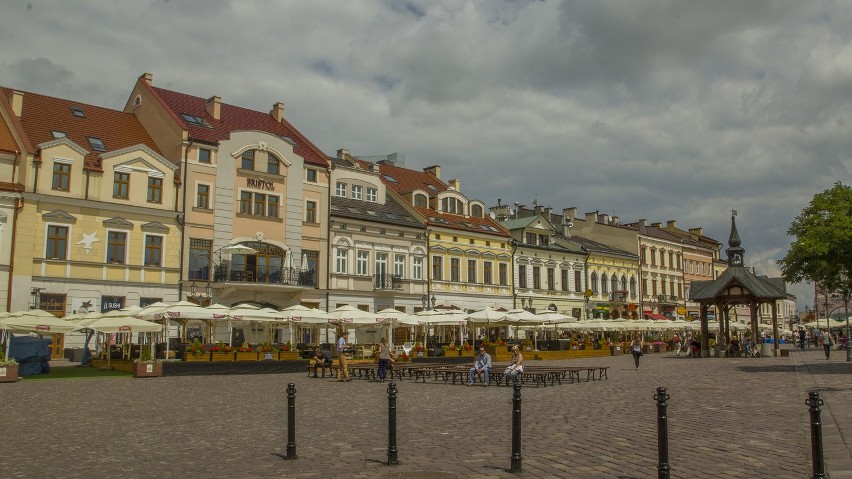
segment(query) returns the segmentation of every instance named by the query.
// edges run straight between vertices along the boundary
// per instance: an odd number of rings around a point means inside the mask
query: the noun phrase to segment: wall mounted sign
[[[247,187],[252,188],[269,191],[274,191],[275,187],[274,183],[272,181],[260,178],[247,178]]]

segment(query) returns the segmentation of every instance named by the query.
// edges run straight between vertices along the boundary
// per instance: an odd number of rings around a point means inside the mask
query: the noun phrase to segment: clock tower
[[[731,222],[732,221],[731,231],[728,243],[729,247],[726,251],[728,258],[728,263],[729,267],[742,267],[744,263],[743,262],[744,250],[741,246],[741,241],[737,231],[735,220],[736,214],[736,210],[732,210]]]

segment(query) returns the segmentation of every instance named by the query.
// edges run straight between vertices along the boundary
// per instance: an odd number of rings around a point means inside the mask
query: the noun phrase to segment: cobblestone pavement
[[[503,387],[469,387],[398,380],[398,466],[387,466],[387,384],[356,379],[349,383],[307,378],[302,374],[27,381],[0,385],[0,422],[5,440],[0,478],[180,477],[407,478],[413,479],[537,477],[608,478],[652,478],[657,476],[656,387],[666,387],[670,397],[668,404],[671,478],[803,478],[811,475],[809,415],[805,401],[808,389],[819,389],[826,402],[822,412],[827,465],[833,479],[850,477],[849,433],[852,429],[852,366],[839,351],[828,361],[814,348],[785,358],[735,359],[700,359],[677,357],[673,353],[645,355],[636,371],[629,356],[574,360],[571,365],[610,365],[609,380],[522,389],[523,473],[510,474],[512,388]],[[286,383],[295,383],[297,415],[297,459],[286,461]]]

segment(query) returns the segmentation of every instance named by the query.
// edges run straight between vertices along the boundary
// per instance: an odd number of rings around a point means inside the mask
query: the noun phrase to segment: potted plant
[[[186,353],[184,359],[186,361],[209,361],[209,353],[205,345],[201,343],[197,338],[195,341],[186,348]]]
[[[151,356],[149,349],[143,348],[140,353],[140,357],[134,361],[133,375],[135,378],[150,377],[162,377],[162,363]]]
[[[421,343],[417,342],[414,347],[414,349],[416,356],[420,357],[424,356],[425,350],[425,348]]]
[[[218,343],[210,349],[211,361],[234,361],[234,356],[235,348],[220,341],[219,343]]]
[[[258,358],[264,360],[268,360],[279,359],[277,358],[279,351],[277,348],[271,345],[267,341],[263,345],[258,348]]]
[[[299,359],[299,355],[298,351],[294,350],[294,349],[290,341],[284,344],[279,352],[278,357],[281,360],[294,360]]]
[[[239,361],[256,361],[258,357],[258,353],[245,341],[236,351],[234,360]]]
[[[0,359],[0,382],[17,382],[19,378],[19,364],[15,358],[6,358],[4,359]]]
[[[398,361],[410,361],[410,357],[405,353],[404,352],[400,354],[396,357],[397,362]]]
[[[460,352],[460,356],[473,356],[473,348],[471,344],[470,344],[465,340],[462,344]]]
[[[533,343],[530,339],[523,339],[521,342],[522,349],[525,351],[531,351]]]

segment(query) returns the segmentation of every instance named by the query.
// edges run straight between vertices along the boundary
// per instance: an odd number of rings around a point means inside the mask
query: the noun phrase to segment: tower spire
[[[744,250],[741,246],[741,240],[738,234],[735,221],[736,214],[736,210],[732,210],[731,223],[731,231],[728,243],[729,247],[726,251],[728,258],[728,262],[729,266],[737,266],[742,267],[744,263],[743,262]]]

